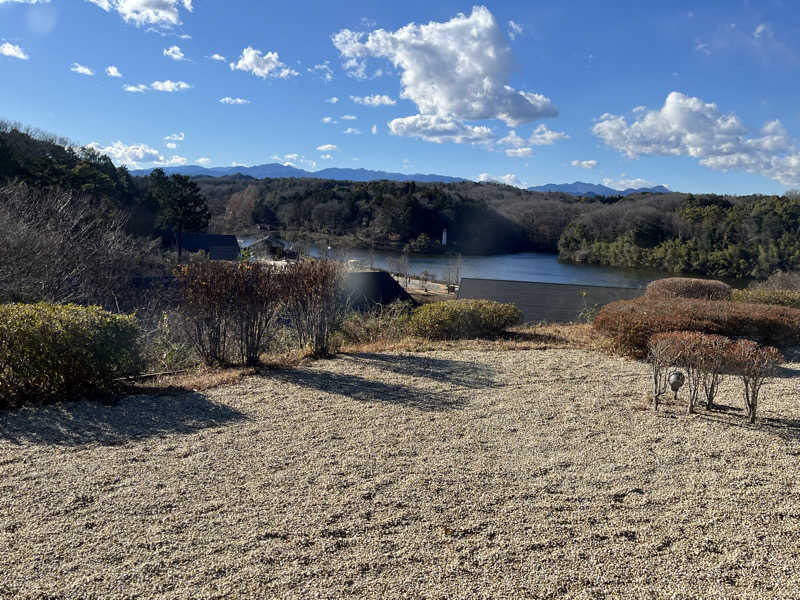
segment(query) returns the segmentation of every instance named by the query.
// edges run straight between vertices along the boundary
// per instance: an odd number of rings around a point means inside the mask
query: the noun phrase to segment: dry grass
[[[800,594],[800,412],[795,391],[799,364],[789,364],[764,391],[762,423],[752,428],[743,422],[737,386],[730,380],[719,393],[726,410],[686,417],[683,406],[668,405],[658,415],[647,408],[648,366],[587,350],[557,349],[548,342],[549,349],[508,352],[477,350],[356,354],[245,379],[233,386],[167,397],[133,396],[111,405],[84,403],[0,413],[0,598],[49,598],[797,598]]]
[[[544,324],[533,326],[521,326],[512,328],[499,338],[493,339],[433,340],[411,336],[399,339],[378,339],[369,343],[346,345],[341,349],[345,352],[418,352],[470,350],[498,351],[505,350],[544,350],[549,348],[602,349],[607,345],[607,338],[593,329],[589,324]]]

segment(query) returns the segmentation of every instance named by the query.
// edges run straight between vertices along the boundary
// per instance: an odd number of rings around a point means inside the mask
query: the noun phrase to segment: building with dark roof
[[[523,323],[548,322],[573,322],[579,320],[580,313],[595,306],[599,307],[617,300],[630,299],[642,295],[644,290],[640,288],[630,288],[553,283],[513,281],[467,278],[462,278],[457,298],[484,299],[513,304],[523,312]]]
[[[195,252],[204,251],[211,260],[223,260],[234,261],[239,259],[241,251],[237,239],[235,235],[223,235],[199,233],[183,234],[181,245],[184,252]],[[173,233],[170,237],[169,241],[172,246],[177,247],[177,242],[176,237]]]
[[[409,294],[404,290],[390,274],[384,271],[365,271],[363,272],[348,272],[345,277],[345,291],[347,295],[349,307],[355,310],[368,310],[376,307],[390,304],[396,301],[403,301],[416,304]]]

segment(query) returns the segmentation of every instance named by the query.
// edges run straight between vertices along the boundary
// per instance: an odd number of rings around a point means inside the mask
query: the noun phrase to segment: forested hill
[[[215,232],[239,233],[261,227],[357,238],[365,243],[407,245],[415,251],[437,251],[443,228],[448,228],[449,249],[471,254],[530,250],[558,253],[565,260],[617,266],[652,268],[677,273],[689,273],[728,278],[764,277],[778,269],[800,271],[800,191],[781,196],[741,196],[693,195],[676,193],[582,198],[563,193],[532,192],[494,183],[428,183],[381,181],[359,182],[291,178],[258,180],[242,176],[193,178],[207,200]],[[18,180],[34,187],[62,188],[88,198],[97,216],[119,211],[127,218],[130,232],[153,235],[156,210],[152,177],[134,177],[123,167],[115,167],[109,158],[87,148],[79,148],[59,138],[0,122],[0,185]]]
[[[57,188],[75,193],[93,204],[98,214],[115,212],[123,215],[131,232],[141,234],[152,234],[155,211],[146,179],[132,177],[125,167],[115,167],[109,157],[89,148],[76,146],[65,139],[33,129],[25,128],[18,124],[0,121],[0,185],[14,181],[23,182],[35,188]]]
[[[579,198],[563,193],[537,193],[499,184],[463,182],[455,184],[378,182],[364,183],[295,179],[256,180],[240,178],[198,178],[198,183],[208,199],[217,230],[236,232],[260,225],[268,228],[298,230],[335,235],[354,235],[364,241],[398,240],[420,250],[425,248],[413,242],[423,233],[434,249],[444,227],[458,251],[479,253],[530,250],[558,253],[564,260],[613,266],[650,268],[676,273],[690,273],[726,278],[765,277],[776,270],[800,270],[800,194],[791,193],[784,196],[732,196],[646,193],[600,198]]]

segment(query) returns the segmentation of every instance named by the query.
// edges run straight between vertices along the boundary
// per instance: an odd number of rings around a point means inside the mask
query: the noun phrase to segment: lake
[[[540,253],[527,252],[522,253],[482,256],[461,256],[460,277],[557,283],[568,283],[582,285],[601,285],[619,287],[643,287],[654,279],[671,276],[660,272],[607,267],[594,265],[578,265],[560,261],[556,255]],[[436,280],[445,281],[449,279],[448,274],[454,270],[453,259],[442,255],[413,255],[409,256],[410,273],[419,274],[427,270]],[[397,270],[391,265],[401,256],[397,253],[374,251],[371,261],[369,250],[353,249],[336,249],[337,258],[360,260],[364,265],[391,271]],[[257,240],[250,238],[241,238],[240,243],[244,248]],[[320,256],[318,248],[311,248],[311,256]]]

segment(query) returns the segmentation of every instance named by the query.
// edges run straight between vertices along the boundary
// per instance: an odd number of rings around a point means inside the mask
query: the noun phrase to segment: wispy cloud
[[[75,62],[70,66],[70,71],[83,75],[88,76],[92,76],[95,74],[93,70],[88,67]]]
[[[7,42],[3,42],[5,43],[0,44],[0,55],[18,59],[23,60],[29,60],[29,56],[19,45],[15,45]]]

